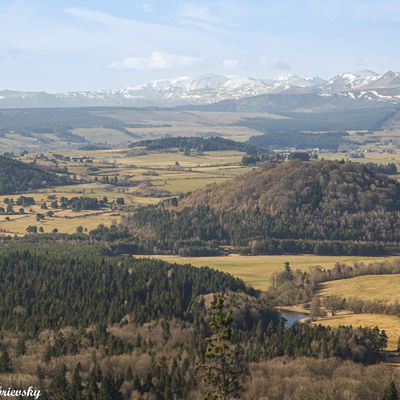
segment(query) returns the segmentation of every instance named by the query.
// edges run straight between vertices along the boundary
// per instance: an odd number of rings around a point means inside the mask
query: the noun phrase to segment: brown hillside
[[[270,214],[297,212],[301,210],[311,212],[317,210],[342,214],[376,210],[395,211],[400,210],[400,184],[395,180],[385,175],[373,172],[364,165],[356,163],[343,163],[335,161],[312,161],[308,162],[294,161],[277,163],[267,163],[261,169],[253,171],[228,182],[210,185],[193,193],[180,201],[180,207],[188,206],[207,205],[215,209],[236,211],[243,210],[259,209]]]

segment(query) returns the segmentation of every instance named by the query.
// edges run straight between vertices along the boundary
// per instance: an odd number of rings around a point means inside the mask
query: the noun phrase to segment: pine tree
[[[68,399],[69,385],[68,380],[67,382],[66,375],[67,369],[65,365],[63,363],[54,376],[50,386],[50,391],[54,397],[54,398],[67,399]]]
[[[394,382],[392,380],[386,388],[383,395],[382,400],[399,400],[400,398],[400,396],[396,386]]]
[[[16,346],[16,355],[19,356],[24,355],[26,352],[26,346],[25,341],[23,337],[19,337]]]
[[[210,400],[225,400],[239,397],[241,388],[239,380],[244,371],[240,361],[240,352],[238,347],[234,347],[231,341],[232,333],[232,311],[224,312],[224,297],[221,295],[217,295],[211,307],[212,313],[212,318],[210,324],[211,336],[206,339],[207,343],[206,356],[206,363],[197,366],[205,371],[205,382],[213,386],[214,390],[207,394],[206,398]]]
[[[104,375],[101,384],[100,392],[99,397],[100,400],[123,400],[122,393],[120,392],[118,383],[112,377],[110,373],[106,373],[108,374]]]
[[[13,370],[11,360],[9,356],[9,354],[6,348],[5,347],[1,347],[3,348],[0,348],[0,373],[11,373]]]
[[[38,379],[39,379],[40,382],[43,382],[46,376],[45,372],[39,365],[36,370],[36,374]]]
[[[129,382],[133,380],[133,374],[131,366],[128,366],[127,370],[126,368],[125,376],[125,380]]]
[[[81,369],[81,365],[79,362],[75,367],[73,372],[71,385],[70,386],[70,398],[73,400],[78,400],[82,398],[81,393],[83,389],[81,376],[80,375]]]
[[[138,391],[140,392],[142,391],[142,387],[140,379],[138,375],[136,374],[133,379],[133,389]]]

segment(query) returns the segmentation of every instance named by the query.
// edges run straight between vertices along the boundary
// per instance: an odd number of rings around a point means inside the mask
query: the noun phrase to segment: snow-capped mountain
[[[296,74],[285,74],[280,76],[277,80],[273,82],[274,92],[286,91],[293,88],[309,88],[313,87],[318,88],[325,84],[326,81],[318,77],[314,77],[304,78]]]
[[[327,82],[323,89],[324,93],[335,93],[365,87],[371,84],[378,79],[379,79],[380,75],[372,71],[368,70],[364,70],[353,73],[349,72],[343,73],[334,77]]]
[[[226,76],[214,74],[205,74],[196,78],[184,77],[152,81],[138,86],[131,86],[99,91],[82,91],[51,94],[40,92],[28,92],[0,91],[0,107],[6,108],[15,107],[56,107],[71,106],[75,107],[92,106],[172,106],[192,104],[209,104],[224,100],[237,100],[243,98],[266,94],[312,94],[325,97],[333,95],[347,97],[355,100],[387,102],[400,102],[400,73],[389,71],[381,75],[369,70],[342,73],[327,81],[318,77],[306,78],[293,74],[285,74],[274,80],[261,79],[239,76]]]
[[[201,104],[214,102],[226,99],[235,99],[263,94],[271,90],[271,86],[262,80],[244,77],[230,77],[213,74],[208,74],[195,78],[181,77],[170,79],[151,81],[142,85],[131,87],[118,88],[110,90],[98,92],[83,92],[61,93],[56,95],[57,98],[71,103],[82,97],[91,101],[122,104],[127,103],[131,104],[143,102],[147,105],[178,105],[190,103],[196,103]]]
[[[119,88],[97,92],[73,92],[56,94],[57,98],[71,105],[75,105],[80,100],[98,104],[103,102],[107,105],[135,105],[135,103],[142,103],[146,105],[155,105],[159,106],[191,104],[207,104],[228,99],[237,99],[271,93],[279,93],[297,88],[301,89],[321,86],[325,81],[319,78],[303,78],[297,75],[289,74],[272,81],[240,76],[227,76],[212,74],[206,74],[193,79],[188,77],[151,81],[139,86]]]

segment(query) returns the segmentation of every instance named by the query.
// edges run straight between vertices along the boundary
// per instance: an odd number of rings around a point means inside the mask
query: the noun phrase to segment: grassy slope
[[[358,277],[323,283],[319,292],[321,296],[335,295],[346,298],[354,297],[364,300],[376,300],[392,302],[400,301],[400,274],[393,275],[371,275]]]

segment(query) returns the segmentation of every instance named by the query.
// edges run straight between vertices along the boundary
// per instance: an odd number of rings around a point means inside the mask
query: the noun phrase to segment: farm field
[[[316,265],[326,268],[332,268],[338,262],[348,264],[352,264],[356,262],[362,262],[366,264],[378,261],[394,259],[397,257],[373,257],[351,256],[336,256],[300,255],[276,255],[244,256],[233,254],[226,256],[204,257],[157,256],[151,256],[170,262],[174,262],[182,264],[191,264],[195,266],[207,266],[225,272],[229,273],[240,278],[257,289],[266,290],[272,282],[272,278],[275,273],[282,271],[285,262],[289,262],[293,270],[300,269],[305,271]],[[345,281],[337,281],[338,284]]]
[[[363,300],[377,300],[392,303],[400,301],[400,274],[395,274],[391,275],[370,275],[328,282],[322,284],[318,294],[324,297],[334,295],[345,298],[357,298]]]
[[[48,167],[67,168],[69,172],[79,178],[94,181],[97,177],[99,181],[104,177],[113,177],[117,176],[119,181],[123,181],[129,185],[124,184],[124,190],[129,191],[136,186],[156,186],[157,189],[170,190],[172,195],[195,189],[210,183],[217,182],[249,171],[252,168],[241,166],[240,164],[243,153],[236,151],[216,151],[194,156],[187,156],[177,151],[161,152],[144,152],[136,154],[128,149],[119,149],[110,151],[102,150],[85,152],[81,151],[65,152],[63,160],[55,159],[54,153],[46,153],[42,155],[32,154],[19,158],[25,162],[33,162]],[[187,180],[193,180],[192,184],[188,185]],[[117,189],[123,189],[117,185]]]
[[[388,337],[388,343],[387,350],[397,350],[397,342],[400,335],[400,318],[396,316],[379,314],[370,314],[366,313],[364,314],[351,314],[339,315],[332,317],[319,319],[313,323],[316,324],[320,324],[336,328],[342,325],[357,327],[368,327],[373,328],[376,326],[385,331]]]
[[[17,158],[26,163],[33,163],[49,168],[66,169],[78,179],[83,179],[85,183],[74,185],[52,187],[31,192],[0,196],[0,205],[3,205],[6,198],[15,200],[21,195],[34,198],[36,204],[24,208],[24,214],[0,215],[0,234],[24,235],[28,226],[36,226],[45,232],[51,232],[55,229],[63,233],[74,233],[79,226],[89,231],[101,224],[108,226],[120,220],[120,210],[115,211],[108,208],[94,211],[85,211],[80,214],[71,210],[52,209],[54,216],[46,216],[43,221],[37,221],[36,217],[38,213],[44,214],[48,211],[41,208],[43,201],[50,207],[49,196],[58,199],[62,197],[90,197],[101,199],[106,197],[111,203],[122,197],[126,207],[135,207],[147,204],[156,204],[165,198],[201,188],[208,184],[219,182],[230,179],[251,169],[240,165],[243,153],[236,151],[214,151],[194,156],[188,156],[176,150],[165,152],[142,152],[138,154],[131,153],[131,149],[117,149],[113,150],[79,151],[64,151],[61,158],[58,153],[32,153]],[[118,184],[113,184],[111,180],[118,178]]]

